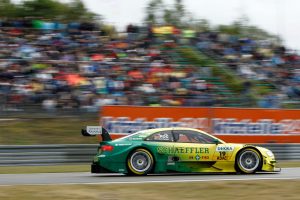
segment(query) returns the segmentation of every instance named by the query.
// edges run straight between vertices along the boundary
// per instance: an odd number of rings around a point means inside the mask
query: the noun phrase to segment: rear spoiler
[[[102,141],[110,141],[112,140],[107,130],[104,128],[100,126],[87,126],[86,129],[82,129],[81,132],[83,136],[92,136],[101,135],[102,137]]]

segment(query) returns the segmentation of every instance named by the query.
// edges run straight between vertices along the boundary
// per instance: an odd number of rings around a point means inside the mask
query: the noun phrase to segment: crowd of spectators
[[[77,108],[96,111],[100,107],[107,104],[122,105],[174,105],[193,106],[218,104],[222,107],[222,101],[211,92],[214,86],[208,84],[200,78],[201,72],[198,67],[188,65],[184,66],[174,63],[167,53],[161,49],[165,42],[154,42],[153,34],[149,28],[142,29],[132,25],[128,26],[126,36],[113,39],[107,36],[95,26],[87,23],[83,24],[78,23],[60,24],[40,21],[32,23],[22,21],[18,22],[1,22],[0,33],[0,109],[20,110],[27,105],[41,106],[50,111],[54,111],[59,108]]]
[[[246,80],[256,81],[258,83],[266,83],[274,88],[274,92],[266,94],[259,102],[259,107],[280,107],[280,104],[285,100],[299,101],[300,95],[300,56],[294,51],[288,50],[273,39],[256,40],[239,36],[213,32],[207,32],[203,33],[199,33],[193,44],[201,51],[216,60],[223,63],[237,74]]]
[[[29,105],[40,106],[49,111],[54,111],[61,108],[65,109],[74,108],[96,111],[102,106],[107,104],[124,105],[213,106],[226,106],[224,98],[214,91],[218,86],[207,82],[203,79],[204,73],[199,66],[177,64],[168,54],[172,49],[165,50],[161,47],[174,47],[179,44],[173,41],[166,41],[155,38],[151,28],[145,28],[129,25],[125,35],[113,38],[108,37],[103,30],[90,23],[77,23],[63,24],[38,20],[32,21],[13,21],[0,23],[0,110],[20,110]],[[268,81],[276,86],[278,93],[268,95],[259,102],[260,107],[279,107],[277,95],[284,95],[292,99],[299,99],[300,93],[299,85],[300,81],[299,57],[286,51],[283,47],[275,48],[272,43],[210,32],[196,34],[198,35],[190,39],[202,51],[218,60],[226,63],[241,76],[247,79]]]

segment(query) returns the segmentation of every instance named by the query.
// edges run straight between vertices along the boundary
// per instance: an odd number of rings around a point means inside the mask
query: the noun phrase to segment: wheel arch
[[[248,149],[252,149],[258,152],[260,156],[260,161],[261,161],[260,163],[257,171],[261,171],[263,166],[263,156],[259,149],[254,146],[244,146],[243,148],[239,149],[235,155],[235,162],[234,167],[235,165],[235,170],[238,172],[240,172],[237,161],[238,156],[243,150]]]

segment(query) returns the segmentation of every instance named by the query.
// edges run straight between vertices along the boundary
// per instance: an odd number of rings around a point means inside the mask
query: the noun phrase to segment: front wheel
[[[261,164],[261,157],[257,150],[253,149],[245,149],[240,152],[239,153],[236,160],[239,171],[249,174],[254,173],[260,168]]]
[[[130,154],[127,160],[127,164],[129,172],[129,174],[138,175],[147,175],[152,169],[154,165],[154,160],[152,155],[148,150],[144,149],[136,149]]]

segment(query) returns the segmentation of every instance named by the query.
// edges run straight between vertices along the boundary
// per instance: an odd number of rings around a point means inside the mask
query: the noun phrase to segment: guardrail
[[[73,163],[91,163],[92,160],[97,150],[97,145],[91,144],[93,145],[85,144],[80,144],[78,145],[0,145],[0,166],[23,165],[53,165]]]
[[[74,163],[78,164],[83,163],[91,163],[92,159],[96,152],[98,144],[80,144],[78,145],[0,145],[0,166],[31,165],[50,165],[69,164]],[[265,147],[273,151],[275,155],[277,160],[300,160],[300,144],[262,144],[258,145]]]

